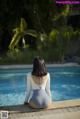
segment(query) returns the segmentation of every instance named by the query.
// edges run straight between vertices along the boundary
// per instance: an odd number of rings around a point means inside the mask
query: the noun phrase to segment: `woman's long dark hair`
[[[37,76],[45,76],[47,73],[47,69],[45,65],[44,59],[43,59],[38,56],[35,58],[34,59],[33,64],[33,68],[32,75]]]

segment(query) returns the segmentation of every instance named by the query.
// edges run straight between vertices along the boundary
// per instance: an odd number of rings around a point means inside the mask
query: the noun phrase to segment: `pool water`
[[[50,71],[51,81],[51,88],[52,100],[57,101],[67,100],[74,99],[79,99],[80,97],[80,67],[49,67],[48,70],[49,73]],[[24,68],[20,69],[21,68],[17,69],[0,69],[0,106],[15,105],[23,104],[25,100],[26,88],[27,88],[26,85],[26,79],[27,73],[32,71],[32,69],[28,68]]]

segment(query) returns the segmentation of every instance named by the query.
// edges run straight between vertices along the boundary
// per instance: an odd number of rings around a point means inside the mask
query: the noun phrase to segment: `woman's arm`
[[[48,72],[48,78],[46,86],[46,89],[45,89],[50,98],[51,98],[51,94],[50,87],[50,74]]]
[[[25,103],[29,103],[29,99],[31,91],[31,84],[30,77],[30,73],[28,73],[27,76],[27,83],[26,94]]]

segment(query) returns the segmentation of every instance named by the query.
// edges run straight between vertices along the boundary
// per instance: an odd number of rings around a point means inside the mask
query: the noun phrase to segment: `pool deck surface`
[[[76,99],[78,100],[73,100],[61,101],[57,101],[56,103],[56,101],[52,103],[51,107],[47,109],[33,109],[28,106],[29,105],[24,105],[10,106],[0,107],[0,111],[9,111],[9,118],[7,119],[80,119],[80,99]]]

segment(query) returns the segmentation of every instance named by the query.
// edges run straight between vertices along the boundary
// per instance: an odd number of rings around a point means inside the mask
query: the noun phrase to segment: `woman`
[[[25,103],[29,103],[30,106],[34,108],[48,108],[50,106],[51,102],[51,98],[50,85],[50,75],[47,71],[44,60],[39,57],[36,57],[33,62],[33,69],[32,73],[28,73],[27,76],[27,93],[25,101]]]

